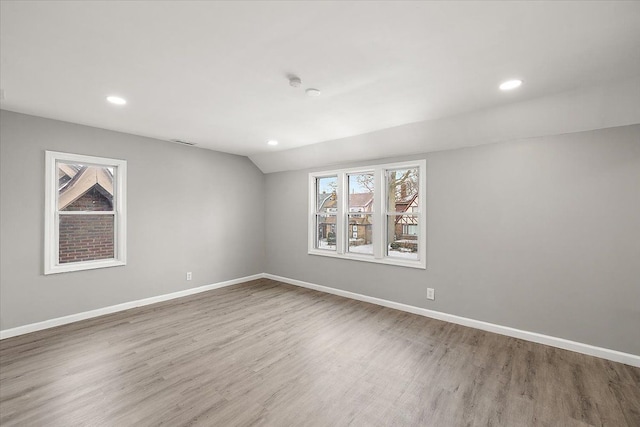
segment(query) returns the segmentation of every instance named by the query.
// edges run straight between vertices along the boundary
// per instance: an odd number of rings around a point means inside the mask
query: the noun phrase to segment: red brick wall
[[[59,262],[63,263],[112,258],[114,257],[114,230],[113,215],[61,215],[59,229]]]
[[[114,215],[80,215],[60,215],[59,234],[59,263],[64,263],[114,258]],[[108,211],[112,210],[110,200],[105,197],[96,189],[92,189],[64,209],[64,211]]]

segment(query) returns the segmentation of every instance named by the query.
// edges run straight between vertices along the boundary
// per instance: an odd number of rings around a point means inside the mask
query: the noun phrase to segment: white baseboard
[[[0,340],[24,334],[117,312],[186,296],[241,283],[262,278],[266,278],[285,283],[357,300],[470,327],[572,351],[630,365],[640,368],[640,356],[546,335],[517,329],[445,313],[400,303],[320,285],[266,273],[262,273],[190,289],[92,310],[0,331]]]
[[[262,276],[269,279],[340,296],[374,304],[432,318],[491,332],[555,347],[630,365],[640,368],[640,356],[555,337],[499,325],[454,315],[418,307],[369,296],[288,278],[266,273]]]
[[[186,296],[241,283],[262,278],[264,274],[256,274],[254,275],[189,289],[129,302],[65,316],[14,328],[0,331],[0,340],[24,334],[96,317],[129,309],[139,307]]]

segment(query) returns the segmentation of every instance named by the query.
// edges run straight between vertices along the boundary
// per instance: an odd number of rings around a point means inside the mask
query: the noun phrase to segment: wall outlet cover
[[[427,299],[432,300],[436,299],[435,298],[435,292],[434,288],[427,288]]]

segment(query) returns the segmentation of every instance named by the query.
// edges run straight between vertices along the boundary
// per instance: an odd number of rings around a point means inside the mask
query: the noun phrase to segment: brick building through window
[[[105,214],[96,214],[60,215],[59,224],[59,264],[65,263],[114,258],[114,217],[111,213],[113,209],[113,175],[112,168],[95,166],[90,166],[60,163],[58,167],[59,202],[59,212],[105,212]]]

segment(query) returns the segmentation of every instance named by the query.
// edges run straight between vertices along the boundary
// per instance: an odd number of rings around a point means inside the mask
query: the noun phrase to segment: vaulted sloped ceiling
[[[202,2],[180,1],[137,2],[2,1],[0,17],[0,85],[4,91],[3,109],[105,128],[167,140],[175,138],[195,142],[200,147],[249,156],[266,171],[280,169],[265,164],[288,150],[314,151],[312,144],[348,138],[418,122],[429,122],[546,98],[562,93],[576,93],[640,76],[640,2],[349,2]],[[500,82],[517,76],[526,82],[519,90],[506,93],[496,89]],[[119,107],[104,102],[107,95],[119,95],[127,99],[127,105]],[[287,75],[297,74],[303,82],[297,89],[288,85]],[[305,88],[321,89],[320,97],[306,97]],[[265,144],[270,138],[280,141],[276,148]],[[388,141],[402,152],[402,141]]]

